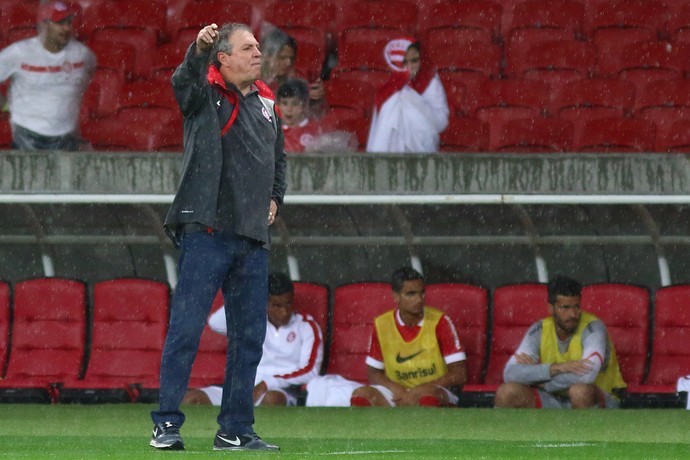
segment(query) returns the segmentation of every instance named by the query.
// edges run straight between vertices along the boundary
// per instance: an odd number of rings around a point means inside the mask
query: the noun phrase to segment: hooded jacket
[[[268,220],[269,204],[271,199],[282,205],[286,187],[286,158],[283,148],[283,135],[272,92],[260,81],[255,81],[255,88],[244,97],[233,85],[226,85],[216,67],[207,65],[210,53],[197,54],[194,42],[187,51],[184,59],[172,77],[172,86],[184,120],[184,151],[182,173],[178,190],[165,220],[165,230],[178,248],[183,224],[196,223],[212,229],[215,225],[219,207],[218,200],[222,177],[224,160],[236,162],[231,168],[233,191],[232,203],[233,217],[228,229],[241,236],[247,237],[268,245],[269,241]],[[241,109],[245,98],[259,98],[264,116],[274,127],[275,137],[270,139],[256,138],[256,132],[246,129],[244,124],[236,121],[243,116]],[[243,177],[250,172],[242,170],[242,165],[256,163],[256,152],[250,151],[246,145],[267,142],[274,143],[272,164],[266,164],[262,167],[251,168],[251,178]],[[254,136],[249,142],[237,142],[229,146],[221,138],[231,132],[243,138]],[[227,151],[223,151],[224,143]]]

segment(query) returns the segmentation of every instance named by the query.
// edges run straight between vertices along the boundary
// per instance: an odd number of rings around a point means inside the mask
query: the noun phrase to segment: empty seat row
[[[4,377],[0,382],[0,400],[15,401],[30,398],[52,401],[149,401],[155,399],[159,383],[160,358],[168,320],[169,290],[167,284],[149,280],[128,278],[103,281],[94,285],[92,314],[88,308],[86,285],[80,281],[54,278],[44,278],[19,282],[12,286],[0,282],[0,355]],[[632,394],[674,394],[677,377],[690,373],[690,358],[686,345],[690,328],[690,285],[668,286],[656,291],[653,304],[647,288],[625,284],[609,283],[584,286],[581,306],[603,320],[616,347],[623,375]],[[456,283],[427,285],[426,303],[445,311],[456,325],[467,355],[468,379],[465,394],[492,393],[501,382],[503,366],[515,349],[529,325],[548,314],[546,285],[528,283],[498,287],[491,292],[483,287]],[[295,304],[298,310],[312,315],[324,330],[327,346],[327,372],[362,382],[366,381],[366,356],[374,317],[394,307],[390,285],[386,283],[354,283],[335,288],[333,303],[329,309],[329,289],[323,285],[299,282],[295,286]],[[213,332],[206,326],[189,385],[194,387],[222,383],[225,357],[225,338]],[[223,304],[220,295],[214,303],[214,309]]]
[[[17,282],[13,286],[0,281],[0,401],[149,401],[157,398],[161,354],[168,323],[170,291],[166,283],[144,279],[124,278],[97,282],[93,287],[92,308],[89,308],[87,286],[82,281],[59,278],[40,278]],[[191,377],[191,385],[196,386],[223,383],[225,352],[225,337],[212,332],[206,325]],[[296,282],[296,298],[304,311],[310,313],[327,332],[328,292],[327,287]],[[214,301],[214,309],[223,304],[220,294]]]

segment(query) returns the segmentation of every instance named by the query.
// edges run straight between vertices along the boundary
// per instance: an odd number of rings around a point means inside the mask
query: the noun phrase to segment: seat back
[[[60,278],[40,278],[17,282],[14,287],[14,302],[11,350],[4,383],[12,381],[39,385],[79,378],[84,358],[86,331],[86,288],[84,283],[80,281]]]
[[[674,385],[679,377],[690,374],[690,350],[687,345],[690,341],[690,285],[667,286],[656,291],[655,302],[654,327],[652,341],[652,351],[649,372],[645,382],[649,385]]]
[[[485,383],[490,384],[502,383],[505,364],[516,350],[528,328],[536,321],[548,315],[548,297],[546,284],[525,283],[503,286],[495,289],[493,295],[493,319],[490,350]]]
[[[327,372],[340,375],[348,379],[367,383],[367,370],[365,359],[368,352],[375,317],[395,307],[390,284],[386,283],[363,282],[340,286],[335,289],[332,329]]]
[[[107,381],[116,386],[127,384],[144,383],[155,386],[159,379],[161,355],[168,323],[170,294],[168,285],[159,281],[131,278],[124,278],[97,282],[94,287],[93,300],[93,328],[91,353],[84,381]]]
[[[329,298],[330,294],[327,286],[313,283],[303,282],[294,282],[294,301],[295,311],[301,313],[310,315],[316,322],[320,328],[323,336],[324,342],[327,338],[329,329]]]
[[[604,283],[585,286],[582,291],[581,308],[593,314],[603,321],[615,348],[624,380],[629,384],[641,384],[645,371],[649,349],[648,345],[649,329],[650,302],[648,289],[642,287],[616,283]]]
[[[0,379],[4,376],[6,361],[8,356],[9,346],[10,316],[10,288],[8,284],[0,280]]]
[[[450,317],[458,332],[461,344],[466,352],[467,384],[478,384],[483,382],[483,371],[485,363],[488,328],[488,291],[482,287],[456,283],[450,284],[434,284],[426,286],[426,304],[444,312]]]

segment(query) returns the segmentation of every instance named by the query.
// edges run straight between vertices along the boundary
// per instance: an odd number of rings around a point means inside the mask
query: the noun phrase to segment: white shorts
[[[389,404],[393,407],[397,406],[393,401],[393,394],[391,390],[384,386],[380,385],[370,385],[379,391],[384,397]],[[445,387],[437,385],[437,387],[444,391],[446,393],[449,403],[456,406],[459,400],[458,396],[453,393]]]
[[[212,405],[217,406],[221,406],[223,388],[220,386],[207,386],[209,387],[200,388],[199,390],[205,393],[208,397]],[[297,399],[295,395],[289,392],[282,389],[274,390],[284,394],[287,400],[287,406],[297,406]],[[255,403],[255,406],[259,406],[262,400],[265,394]]]

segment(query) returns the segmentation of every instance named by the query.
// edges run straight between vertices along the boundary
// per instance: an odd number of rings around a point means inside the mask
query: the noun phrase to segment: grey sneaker
[[[255,433],[248,433],[240,435],[232,435],[223,433],[219,430],[216,434],[214,441],[214,450],[251,450],[274,451],[280,450],[280,448],[276,445],[269,444],[264,441]]]
[[[184,443],[180,434],[179,425],[169,422],[164,422],[154,426],[150,445],[158,449],[175,450],[184,450]]]

